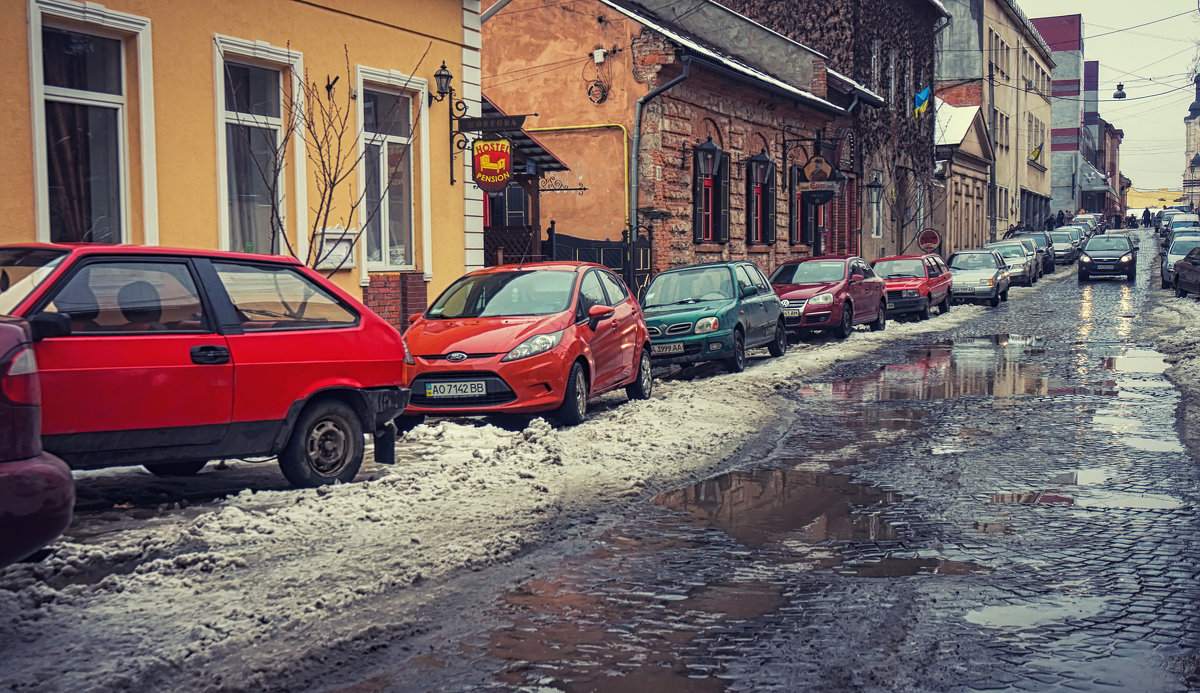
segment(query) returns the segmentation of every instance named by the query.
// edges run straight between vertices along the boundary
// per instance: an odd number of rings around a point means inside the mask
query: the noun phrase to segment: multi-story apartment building
[[[950,28],[943,32],[938,56],[936,94],[951,106],[980,106],[992,140],[995,158],[991,173],[989,201],[989,222],[991,233],[1000,234],[1010,226],[1028,222],[1038,227],[1053,211],[1051,172],[1051,75],[1056,66],[1050,47],[1014,0],[964,0],[946,5],[953,17]]]

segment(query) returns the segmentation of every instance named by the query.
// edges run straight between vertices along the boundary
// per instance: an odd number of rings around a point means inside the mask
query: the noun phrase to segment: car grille
[[[659,327],[650,325],[648,325],[647,328],[648,335],[652,338],[662,336],[662,332]]]
[[[500,355],[499,353],[485,353],[469,354],[469,352],[464,360],[487,358],[491,358]],[[448,360],[448,354],[440,354],[436,355],[418,355],[417,358],[431,361]]]
[[[689,322],[678,323],[668,326],[665,330],[665,334],[669,336],[687,334],[691,332],[693,328],[693,323]]]
[[[892,290],[887,292],[887,297],[892,300],[904,298],[903,294],[903,290]]]
[[[482,371],[467,371],[463,372],[447,372],[427,373],[416,376],[411,384],[411,404],[430,408],[485,407],[508,403],[516,399],[516,395],[503,379],[495,373]],[[486,395],[478,397],[426,397],[425,383],[461,380],[484,381],[486,388]]]

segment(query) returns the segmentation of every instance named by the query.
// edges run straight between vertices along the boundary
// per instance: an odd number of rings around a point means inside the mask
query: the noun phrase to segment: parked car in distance
[[[1183,258],[1175,262],[1172,281],[1176,297],[1184,297],[1190,294],[1196,295],[1200,293],[1200,247],[1191,249]]]
[[[586,420],[588,400],[622,386],[630,399],[649,399],[652,391],[650,339],[641,307],[622,281],[605,266],[578,262],[543,262],[491,267],[467,273],[444,290],[423,314],[414,315],[405,335],[413,357],[412,401],[405,415],[553,414],[560,423],[572,426]]]
[[[1006,261],[1000,254],[992,250],[964,250],[952,254],[947,263],[953,276],[952,297],[957,302],[986,300],[992,307],[997,307],[1002,300],[1007,301],[1011,278]]]
[[[72,476],[67,464],[41,447],[41,393],[38,368],[28,324],[23,319],[0,315],[0,568],[23,559],[60,536],[71,522],[75,495]],[[14,271],[4,275],[17,284],[23,279],[23,272]]]
[[[1173,287],[1174,269],[1175,264],[1195,248],[1200,246],[1200,229],[1195,236],[1180,236],[1176,238],[1168,249],[1163,253],[1160,266],[1161,274],[1161,288],[1166,289]]]
[[[1050,231],[1055,262],[1065,264],[1071,264],[1077,257],[1078,249],[1072,237],[1068,232],[1061,230]]]
[[[985,244],[984,249],[995,251],[1002,257],[1008,268],[1011,282],[1015,283],[1019,282],[1031,287],[1036,281],[1034,270],[1034,258],[1022,244],[1005,241]]]
[[[1041,231],[1034,231],[1021,234],[1017,237],[1022,239],[1029,238],[1037,245],[1039,257],[1042,263],[1041,270],[1042,274],[1049,274],[1055,272],[1056,262],[1052,240],[1049,232]]]
[[[885,330],[886,324],[886,284],[862,258],[849,256],[822,256],[787,261],[776,268],[770,279],[771,284],[781,301],[785,323],[789,332],[805,334],[817,331],[831,331],[839,338],[845,339],[852,332],[854,325],[868,323],[873,331]]]
[[[1021,234],[1007,239],[1008,242],[1017,242],[1022,244],[1026,249],[1027,253],[1031,255],[1034,280],[1040,279],[1043,274],[1044,268],[1044,254],[1033,239],[1026,235]]]
[[[1200,233],[1200,218],[1196,219],[1191,219],[1183,218],[1185,215],[1177,215],[1171,222],[1160,241],[1160,246],[1164,249],[1168,247],[1177,233]],[[1188,217],[1193,217],[1197,215],[1186,215]]]
[[[1076,247],[1077,251],[1081,249],[1084,241],[1093,234],[1084,227],[1075,225],[1062,226],[1062,230],[1066,232],[1071,236],[1072,240]]]
[[[362,463],[365,431],[389,440],[390,423],[406,406],[410,392],[403,386],[405,347],[397,330],[317,272],[288,257],[134,246],[34,244],[0,246],[0,277],[8,287],[0,296],[0,313],[23,317],[31,324],[43,395],[43,445],[76,469],[139,464],[159,475],[195,475],[210,459],[276,456],[286,479],[300,487],[351,481]]]
[[[655,364],[688,363],[721,359],[730,372],[740,372],[746,366],[746,349],[767,346],[772,356],[782,356],[787,350],[787,335],[780,302],[767,280],[754,263],[739,261],[696,265],[668,270],[657,274],[648,286],[641,303],[651,342],[651,356]]]
[[[939,313],[946,313],[950,308],[952,277],[949,269],[937,254],[884,257],[871,263],[875,273],[885,281],[887,293],[887,312],[889,316],[905,314],[913,314],[922,320],[928,319],[934,306],[938,307]]]
[[[1079,281],[1085,281],[1095,276],[1124,276],[1130,281],[1134,281],[1136,274],[1136,253],[1129,238],[1124,234],[1101,234],[1088,239],[1081,254],[1077,270]]]

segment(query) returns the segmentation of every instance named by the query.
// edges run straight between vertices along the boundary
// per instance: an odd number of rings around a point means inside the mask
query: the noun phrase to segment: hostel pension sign
[[[473,162],[473,180],[479,188],[490,194],[498,194],[506,188],[512,177],[512,145],[509,139],[477,139],[472,144]]]

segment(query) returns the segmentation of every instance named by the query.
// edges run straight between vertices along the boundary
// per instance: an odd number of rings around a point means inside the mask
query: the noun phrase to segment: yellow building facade
[[[0,97],[8,125],[0,135],[0,151],[10,170],[9,190],[0,200],[0,212],[6,220],[0,242],[101,242],[291,254],[320,269],[397,325],[468,268],[482,265],[482,194],[464,181],[464,157],[450,155],[450,101],[459,98],[472,116],[479,114],[479,0],[431,0],[419,3],[370,0],[244,0],[236,2],[117,0],[103,5],[65,0],[7,2],[0,28],[0,55],[13,69],[15,84]],[[443,64],[455,75],[453,99],[437,100],[434,72]]]

